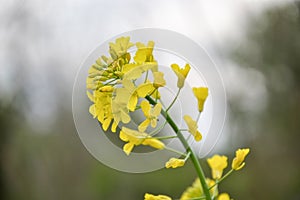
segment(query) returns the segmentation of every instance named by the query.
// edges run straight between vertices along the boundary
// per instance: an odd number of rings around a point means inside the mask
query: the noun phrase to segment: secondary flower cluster
[[[180,154],[180,157],[171,158],[165,164],[165,168],[175,168],[182,167],[190,157],[197,171],[198,177],[192,186],[186,189],[180,199],[185,200],[191,199],[224,200],[231,199],[227,193],[218,194],[218,184],[234,171],[239,170],[245,166],[244,160],[250,150],[248,149],[240,149],[236,151],[236,157],[232,160],[231,169],[223,177],[223,171],[228,165],[226,156],[215,155],[207,160],[211,169],[212,179],[206,178],[200,168],[201,168],[198,160],[187,142],[187,138],[184,137],[181,132],[185,131],[189,132],[196,142],[201,141],[202,135],[198,129],[198,122],[200,114],[203,110],[205,102],[209,94],[208,87],[193,87],[192,91],[195,97],[197,104],[198,116],[194,118],[188,115],[182,117],[187,126],[187,129],[180,129],[174,122],[168,112],[174,104],[184,86],[191,68],[188,63],[182,68],[176,64],[171,64],[170,68],[174,73],[177,78],[177,93],[170,105],[166,106],[161,97],[160,88],[165,87],[167,83],[164,77],[164,73],[159,71],[158,64],[153,55],[154,43],[152,40],[146,45],[139,42],[135,43],[130,42],[130,37],[120,37],[113,43],[109,43],[109,57],[101,56],[90,68],[88,72],[87,85],[87,96],[93,104],[89,107],[89,112],[100,122],[101,126],[104,131],[118,132],[120,140],[124,142],[123,149],[126,155],[130,155],[134,148],[141,145],[148,146],[158,150],[169,150]],[[185,148],[186,152],[179,152],[166,146],[163,140],[172,138],[178,138]],[[131,117],[133,112],[143,112],[143,117],[135,130],[126,125],[133,119]],[[156,135],[163,129],[166,124],[170,125],[174,131],[174,135],[158,137]],[[163,195],[154,195],[146,193],[145,200],[170,200],[170,197]],[[160,116],[164,117],[166,122],[158,126],[158,121]],[[133,56],[128,50],[135,46],[137,48]]]
[[[228,176],[234,171],[239,170],[243,168],[245,164],[244,160],[250,151],[250,149],[237,149],[235,158],[232,160],[231,169],[223,177],[223,170],[228,166],[227,160],[229,159],[225,156],[215,155],[212,157],[207,159],[208,165],[210,166],[213,179],[205,178],[210,191],[212,198],[216,198],[218,200],[230,200],[229,194],[223,193],[219,194],[218,189],[218,185],[222,180]],[[205,199],[202,186],[200,182],[199,178],[197,178],[192,185],[185,190],[181,196],[180,200],[201,199]],[[171,200],[171,197],[164,195],[153,195],[146,193],[145,196],[145,200]],[[172,161],[175,163],[177,162],[177,168],[183,164],[178,161]]]

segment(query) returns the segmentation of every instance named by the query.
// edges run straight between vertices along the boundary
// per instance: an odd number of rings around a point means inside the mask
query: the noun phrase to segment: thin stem
[[[163,129],[167,123],[167,121],[166,121],[162,124],[156,129],[149,133],[150,136],[153,136],[154,135]]]
[[[215,181],[217,182],[208,189],[210,190],[220,183],[230,175],[234,170],[232,169],[226,173],[221,179]]]
[[[191,148],[188,143],[185,139],[181,132],[173,120],[170,116],[166,111],[162,110],[161,113],[166,120],[167,120],[169,124],[177,135],[179,139],[187,151],[188,152],[190,152],[190,158],[194,166],[197,173],[203,189],[204,193],[206,197],[206,200],[212,200],[205,178],[204,173],[199,162],[197,157]],[[153,105],[155,105],[156,104],[154,100],[149,96],[144,97]]]
[[[198,112],[198,113],[196,120],[197,124],[200,118],[201,112]]]
[[[190,157],[190,153],[189,151],[184,160],[185,161]]]
[[[176,150],[172,148],[166,146],[164,147],[165,149],[178,154],[182,156],[186,156],[188,155],[184,153]]]
[[[145,84],[148,78],[149,69],[148,71],[147,69],[144,82]]]
[[[169,112],[168,111],[173,105],[176,101],[180,93],[181,89],[182,88],[178,89],[177,93],[175,97],[171,103],[165,111],[165,112]]]
[[[156,137],[153,138],[160,140],[171,139],[179,137],[177,135],[175,136],[170,136]]]

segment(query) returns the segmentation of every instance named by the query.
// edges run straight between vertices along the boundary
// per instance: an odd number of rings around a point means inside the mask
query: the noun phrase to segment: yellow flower
[[[193,135],[195,140],[198,141],[199,141],[203,138],[202,137],[201,133],[197,130],[198,128],[197,122],[192,119],[189,115],[184,115],[184,117],[183,117],[185,121],[188,126],[189,131],[188,129],[188,131]]]
[[[135,80],[141,77],[142,74],[148,70],[152,70],[152,71],[156,70],[157,72],[156,68],[158,67],[157,63],[151,62],[152,63],[140,64],[126,65],[126,69],[125,67],[123,71],[122,71],[124,74],[123,79]]]
[[[154,42],[153,41],[149,41],[147,45],[147,46],[139,42],[136,43],[136,45],[138,49],[134,57],[134,61],[137,63],[154,62],[155,62],[152,52],[153,52],[154,44]]]
[[[154,195],[147,193],[146,193],[144,197],[144,200],[173,200],[171,198],[165,195]]]
[[[181,200],[188,200],[203,197],[204,193],[203,192],[202,186],[198,177],[193,183],[192,186],[188,187],[181,196],[180,199]],[[214,186],[210,191],[212,198],[216,197],[218,195],[218,191],[217,186]],[[206,178],[206,182],[208,186],[209,187],[213,187],[211,186],[215,185],[215,181],[214,181],[210,179]]]
[[[207,159],[207,161],[212,171],[212,175],[213,179],[220,179],[222,176],[223,171],[227,166],[228,165],[227,160],[228,158],[225,156],[215,155],[211,158]]]
[[[208,88],[204,87],[195,88],[194,86],[193,91],[193,92],[198,101],[198,108],[199,112],[202,112],[203,111],[203,107],[206,99],[208,95]]]
[[[217,200],[230,200],[230,197],[227,193],[223,193],[219,195]]]
[[[166,82],[163,76],[165,75],[161,72],[155,72],[153,73],[154,79],[154,87],[159,88],[157,87],[162,87],[166,85]]]
[[[248,148],[246,149],[238,149],[236,152],[236,157],[233,159],[232,164],[232,169],[237,170],[239,170],[243,168],[245,164],[244,160],[247,155],[250,151],[250,149]]]
[[[168,168],[172,168],[170,167],[175,168],[184,166],[185,162],[185,160],[183,159],[171,158],[167,163],[166,161],[165,167]]]
[[[112,104],[111,98],[112,94],[112,89],[109,87],[104,87],[101,91],[95,90],[92,95],[90,92],[86,92],[88,97],[94,104],[90,106],[89,111],[93,116],[95,118],[97,117],[98,120],[102,125],[103,130],[106,131],[111,123],[113,119],[112,108],[111,106]],[[114,133],[117,124],[113,123],[112,130]]]
[[[126,53],[128,49],[134,45],[134,44],[130,42],[130,37],[120,37],[115,40],[115,43],[109,43],[110,48],[110,52],[112,55],[113,53],[112,58],[114,54],[117,54],[115,55],[120,56]]]
[[[155,89],[152,83],[144,83],[136,87],[132,81],[127,79],[123,79],[122,83],[124,87],[122,95],[123,96],[119,97],[127,101],[128,102],[127,106],[130,111],[134,111],[136,108],[136,107],[138,100],[139,97],[144,97],[154,91]],[[121,91],[122,89],[118,90]]]
[[[127,142],[123,147],[123,151],[128,155],[130,154],[134,147],[134,146],[143,145],[147,145],[157,149],[162,149],[165,147],[163,143],[157,139],[153,138],[149,135],[147,133],[141,132],[127,128],[123,126],[119,136],[122,141]]]
[[[190,65],[188,64],[186,64],[184,68],[180,68],[177,64],[172,64],[171,67],[173,71],[174,71],[178,78],[177,85],[178,88],[182,88],[184,86],[184,82],[190,70]]]
[[[162,107],[163,106],[159,103],[158,103],[153,107],[155,108],[151,108],[151,106],[148,101],[145,100],[141,102],[141,107],[144,114],[146,118],[146,120],[145,120],[138,126],[138,130],[142,132],[144,132],[151,123],[151,127],[155,128],[157,124],[157,118],[160,114]]]
[[[126,124],[127,122],[128,124],[131,120],[130,116],[129,115],[129,111],[127,107],[127,102],[123,95],[123,99],[121,94],[120,96],[120,88],[117,88],[116,90],[116,94],[118,94],[112,101],[112,112],[114,120],[114,122],[118,125],[120,121]]]

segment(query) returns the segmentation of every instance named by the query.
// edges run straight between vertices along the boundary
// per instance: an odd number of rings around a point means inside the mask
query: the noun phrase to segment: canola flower
[[[244,160],[247,155],[249,154],[250,150],[249,148],[245,149],[238,149],[236,152],[236,157],[233,159],[232,164],[232,169],[237,170],[239,170],[243,168],[245,164]]]
[[[134,147],[134,146],[143,145],[147,145],[157,149],[162,149],[166,146],[162,142],[154,138],[153,138],[149,135],[147,133],[141,132],[124,127],[123,126],[119,136],[122,141],[127,142],[123,147],[124,152],[128,155],[130,154]]]
[[[167,163],[166,161],[165,167],[168,168],[176,168],[184,166],[186,160],[185,159],[171,158],[170,159]]]
[[[146,120],[141,123],[138,127],[138,130],[143,132],[144,131],[146,130],[149,125],[150,123],[152,127],[155,128],[157,124],[157,119],[160,114],[162,107],[162,105],[160,103],[156,104],[152,109],[150,103],[148,101],[144,100],[145,101],[142,101],[140,105],[145,117],[146,117]]]
[[[184,120],[188,126],[188,130],[194,137],[195,141],[197,141],[197,142],[201,140],[202,139],[202,135],[201,134],[198,130],[198,126],[196,121],[195,121],[188,115],[184,115]]]
[[[89,109],[90,114],[99,121],[103,130],[115,132],[123,143],[123,150],[126,155],[130,156],[134,149],[140,146],[148,146],[158,151],[170,151],[178,153],[181,157],[172,157],[167,161],[163,161],[167,169],[171,168],[173,169],[183,167],[189,159],[194,166],[197,176],[196,181],[181,194],[180,200],[202,199],[209,200],[230,200],[229,194],[225,193],[219,193],[218,188],[219,184],[232,173],[241,169],[245,166],[245,159],[251,150],[247,148],[237,150],[236,155],[231,164],[231,169],[223,175],[228,165],[226,156],[215,155],[206,160],[211,170],[211,178],[206,176],[200,164],[199,159],[188,142],[188,137],[186,138],[182,132],[187,131],[192,135],[195,142],[202,142],[202,135],[198,128],[199,115],[203,112],[206,99],[209,95],[209,91],[208,87],[202,86],[193,86],[192,91],[195,97],[192,101],[197,103],[198,116],[191,116],[186,113],[183,117],[188,129],[183,129],[176,124],[169,112],[178,98],[187,78],[191,68],[188,63],[181,67],[175,63],[171,64],[170,68],[177,77],[177,83],[178,91],[171,104],[166,108],[163,102],[162,95],[159,91],[161,88],[166,87],[167,82],[163,72],[159,71],[159,65],[153,54],[155,44],[152,40],[145,44],[139,42],[135,43],[131,42],[129,37],[121,37],[109,43],[109,56],[100,56],[90,68],[86,80],[87,96],[92,103]],[[169,147],[163,140],[172,139],[179,139],[186,152],[180,152]],[[134,112],[139,112],[143,115],[137,128],[126,126],[129,122],[133,121],[132,116]],[[171,200],[171,196],[161,195],[155,195],[147,193],[144,196],[144,200]],[[166,125],[169,125],[174,132],[174,136],[159,137],[155,135],[161,132]],[[166,119],[165,123],[158,124],[161,116]],[[131,49],[135,46],[137,47],[136,53],[131,53]],[[149,133],[147,130],[150,125],[153,130]]]
[[[227,166],[228,165],[227,160],[228,158],[225,156],[215,155],[211,158],[207,159],[207,161],[209,165],[212,170],[212,175],[213,179],[220,179],[222,177],[223,171]]]
[[[146,193],[144,197],[144,200],[173,200],[171,198],[165,195],[154,195],[147,193]]]

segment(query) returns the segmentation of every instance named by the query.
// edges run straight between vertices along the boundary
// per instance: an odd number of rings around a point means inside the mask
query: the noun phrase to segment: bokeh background
[[[95,199],[112,200],[118,199],[129,200],[142,199],[145,192],[168,194],[178,198],[182,192],[194,179],[196,175],[190,163],[182,169],[170,170],[165,169],[145,174],[129,174],[116,171],[105,166],[96,160],[89,154],[80,141],[73,122],[71,106],[72,87],[78,67],[93,49],[102,42],[120,33],[134,29],[148,27],[169,29],[184,34],[205,47],[217,63],[224,80],[228,101],[228,110],[226,124],[220,141],[212,153],[227,154],[231,159],[236,148],[249,146],[251,150],[245,169],[233,175],[220,186],[220,191],[228,191],[234,199],[246,200],[261,199],[283,200],[281,199],[300,200],[300,150],[299,146],[300,134],[300,1],[255,0],[227,1],[172,0],[158,1],[119,0],[107,1],[63,0],[42,1],[34,0],[0,0],[0,176],[0,199],[7,200],[23,199],[28,200],[69,200]],[[209,172],[206,164],[203,160],[204,169]]]

